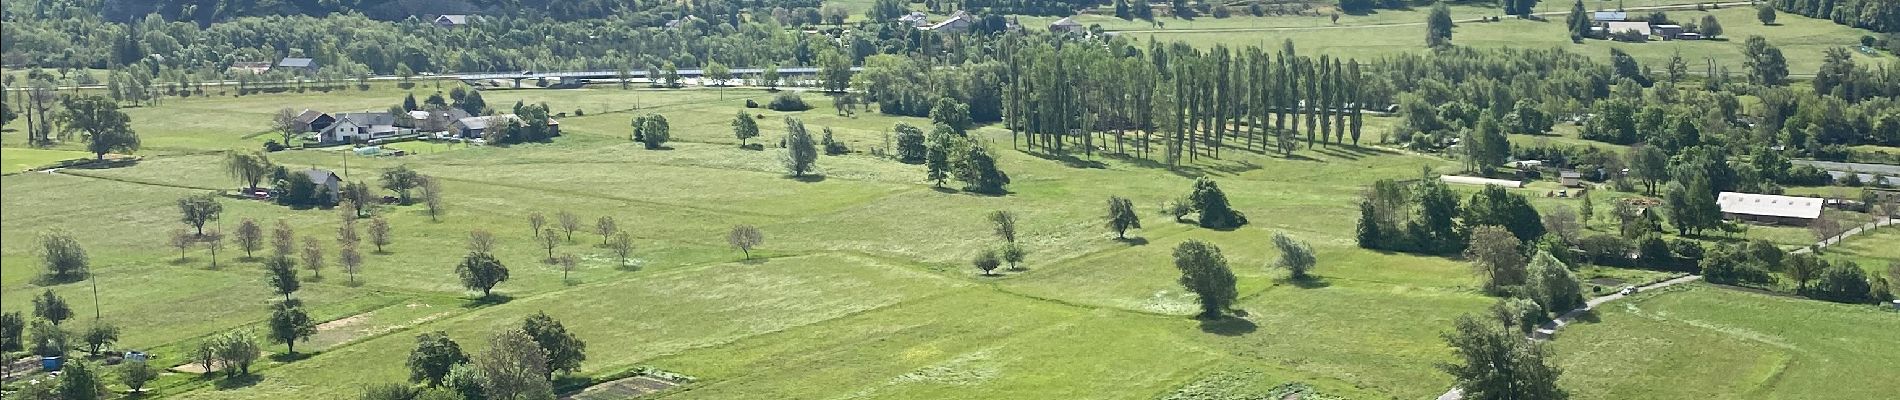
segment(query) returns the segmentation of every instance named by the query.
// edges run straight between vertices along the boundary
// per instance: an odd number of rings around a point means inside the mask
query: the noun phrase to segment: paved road
[[[1374,28],[1416,26],[1426,25],[1426,22],[1409,22],[1405,23],[1392,23],[1353,25],[1339,25],[1296,27],[1264,27],[1214,28],[1115,30],[1111,32],[1126,33],[1184,33],[1207,32],[1252,32],[1344,29]],[[1698,7],[1696,4],[1671,5],[1636,7],[1627,7],[1622,10],[1629,12],[1655,10],[1686,9]],[[1567,15],[1569,10],[1532,13],[1538,16],[1550,16]],[[1751,5],[1751,2],[1731,2],[1718,4],[1723,7]],[[1483,22],[1480,18],[1453,21],[1457,23],[1468,23]]]
[[[1527,336],[1527,340],[1538,341],[1549,340],[1556,331],[1568,325],[1577,318],[1603,304],[1626,298],[1623,294],[1617,293],[1588,300],[1585,306],[1565,313],[1554,320],[1546,323]],[[1702,279],[1700,275],[1688,275],[1640,287],[1637,292],[1646,292],[1657,289],[1695,281]],[[1462,390],[1455,387],[1436,399],[1440,400],[1462,400]]]

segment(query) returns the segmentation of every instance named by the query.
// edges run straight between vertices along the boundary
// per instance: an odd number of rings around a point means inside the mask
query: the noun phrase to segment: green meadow
[[[928,125],[924,119],[837,113],[826,96],[804,93],[815,109],[792,113],[742,108],[746,99],[766,103],[772,94],[746,89],[631,90],[591,89],[484,91],[489,104],[549,103],[566,134],[551,143],[497,146],[397,143],[409,156],[361,156],[331,148],[270,153],[272,161],[294,169],[321,168],[374,185],[380,169],[404,165],[444,181],[446,214],[433,221],[420,206],[381,206],[374,211],[393,225],[394,244],[371,254],[354,278],[332,264],[297,293],[323,323],[301,358],[272,358],[258,366],[259,379],[234,382],[173,373],[155,384],[158,397],[190,399],[321,399],[354,397],[366,384],[404,380],[403,362],[418,333],[445,330],[468,350],[480,351],[487,335],[538,311],[552,314],[589,345],[579,376],[600,377],[649,366],[698,378],[656,397],[692,399],[869,398],[1194,398],[1215,391],[1242,399],[1295,380],[1350,399],[1435,397],[1453,383],[1433,366],[1453,359],[1442,338],[1452,319],[1491,305],[1462,260],[1360,250],[1354,243],[1357,195],[1376,179],[1416,179],[1422,169],[1451,173],[1456,161],[1381,147],[1318,146],[1288,158],[1233,149],[1168,169],[1148,161],[1080,154],[1058,157],[1012,150],[1011,134],[996,127],[979,128],[1013,181],[1004,197],[934,189],[922,168],[868,155],[895,122]],[[129,165],[0,176],[0,300],[13,312],[49,288],[71,301],[78,316],[68,329],[82,329],[95,315],[126,330],[119,348],[152,350],[164,366],[185,364],[184,349],[221,332],[259,328],[273,299],[260,264],[229,245],[215,257],[202,247],[181,253],[164,240],[177,228],[176,198],[239,187],[221,168],[226,151],[255,149],[270,138],[268,116],[277,109],[383,110],[407,91],[380,84],[370,91],[186,98],[128,110],[146,146]],[[1171,249],[1190,238],[1220,245],[1238,277],[1244,320],[1196,321],[1194,299],[1177,284]],[[819,157],[819,179],[788,179],[775,149],[741,150],[728,124],[741,109],[762,116],[763,143],[783,134],[785,118],[797,118],[847,144],[853,154]],[[585,228],[552,251],[581,258],[573,272],[543,263],[548,253],[533,242],[528,215],[572,212],[588,225],[606,215],[635,238],[634,261],[622,264]],[[1253,224],[1231,231],[1213,231],[1175,222],[1155,211],[1203,176],[1216,179]],[[244,219],[287,224],[334,252],[339,212],[225,198],[220,228],[228,232]],[[503,301],[479,302],[453,276],[469,231],[490,230],[512,277],[496,289]],[[96,281],[50,285],[38,281],[37,235],[54,229],[72,233],[90,252]],[[1018,213],[1021,243],[1030,254],[1023,268],[985,277],[968,265],[972,254],[1000,245],[983,215],[998,209]],[[1280,231],[1312,244],[1320,260],[1316,283],[1293,284],[1276,268],[1270,236]],[[671,150],[648,150],[628,140],[630,119],[650,112],[665,115],[673,128]],[[1142,211],[1144,227],[1120,242],[1101,225],[1108,196],[1130,197]],[[1577,366],[1565,386],[1581,394],[1618,393],[1614,375]],[[740,224],[760,226],[766,242],[747,260],[723,241],[728,228]],[[76,144],[45,150],[6,148],[7,165],[38,165],[69,157]],[[1599,360],[1566,346],[1597,344],[1591,325],[1562,337],[1559,361],[1576,366]],[[1607,269],[1590,274],[1629,280],[1655,279],[1653,271]],[[1845,374],[1815,373],[1814,380],[1864,381]],[[1887,332],[1840,326],[1816,334]],[[1787,307],[1851,308],[1789,299]],[[1603,328],[1635,319],[1608,312]],[[1645,377],[1707,372],[1657,369]],[[427,82],[413,91],[421,98],[437,89]],[[1725,390],[1714,382],[1682,390]],[[1806,325],[1775,325],[1794,336]],[[1567,200],[1535,198],[1540,208]]]

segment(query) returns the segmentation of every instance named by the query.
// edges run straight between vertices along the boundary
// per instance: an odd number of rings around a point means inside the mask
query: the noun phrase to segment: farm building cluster
[[[399,113],[384,111],[341,112],[333,114],[307,109],[295,116],[295,128],[306,135],[307,144],[317,146],[376,144],[401,139],[453,139],[480,140],[491,128],[507,123],[519,123],[522,119],[512,114],[485,116],[475,116],[455,107],[428,111],[416,110]],[[550,118],[547,123],[555,136],[559,134],[559,122]]]
[[[1709,39],[1696,27],[1670,23],[1666,21],[1638,20],[1632,18],[1629,13],[1621,11],[1598,11],[1591,15],[1594,25],[1591,29],[1592,37],[1628,42],[1645,42],[1651,40],[1698,40]]]

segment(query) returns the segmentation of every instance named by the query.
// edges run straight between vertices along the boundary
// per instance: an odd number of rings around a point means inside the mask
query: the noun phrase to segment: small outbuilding
[[[1562,186],[1571,187],[1583,187],[1584,185],[1581,174],[1579,172],[1572,170],[1566,170],[1559,173],[1559,181]]]
[[[1731,192],[1720,192],[1717,201],[1724,218],[1784,225],[1804,226],[1821,216],[1824,200],[1819,198],[1743,193]]]
[[[444,28],[453,28],[467,25],[469,22],[469,15],[450,14],[452,15],[439,15],[433,22],[436,26]]]
[[[302,58],[290,57],[283,59],[274,66],[272,70],[287,71],[298,73],[313,73],[317,71],[318,65],[313,58]]]
[[[1628,16],[1627,12],[1615,11],[1597,11],[1592,14],[1592,20],[1600,23],[1615,22],[1623,22],[1628,20]]]
[[[1685,29],[1679,25],[1666,24],[1662,25],[1654,25],[1651,30],[1658,36],[1664,40],[1676,40],[1680,35],[1684,33]]]
[[[1071,17],[1065,17],[1054,22],[1049,26],[1049,30],[1054,33],[1082,33],[1085,29],[1083,25],[1076,21]]]
[[[329,170],[313,168],[302,172],[318,187],[319,193],[324,197],[320,200],[326,204],[335,204],[339,199],[341,180],[335,173]]]
[[[1523,188],[1523,183],[1522,181],[1463,176],[1449,175],[1440,176],[1440,180],[1446,183],[1476,185],[1496,185],[1508,188]]]

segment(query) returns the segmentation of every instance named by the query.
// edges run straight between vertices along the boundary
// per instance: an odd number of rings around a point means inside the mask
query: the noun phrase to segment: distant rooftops
[[[1731,192],[1720,192],[1717,200],[1722,212],[1732,214],[1812,219],[1820,217],[1824,199],[1815,198]]]

